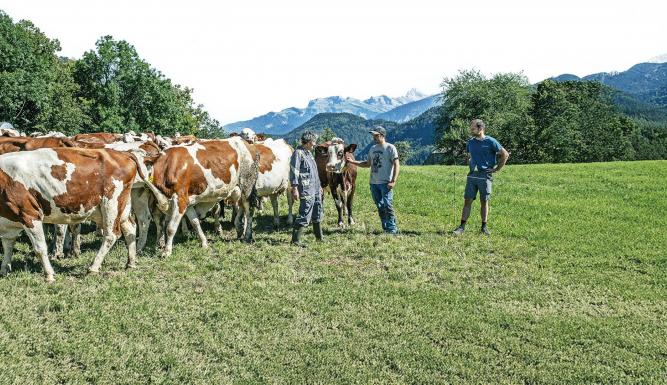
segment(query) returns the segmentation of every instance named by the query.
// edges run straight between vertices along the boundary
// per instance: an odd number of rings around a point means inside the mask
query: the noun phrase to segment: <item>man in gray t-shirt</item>
[[[369,150],[369,156],[371,172],[370,177],[370,184],[385,184],[390,182],[393,178],[394,160],[398,160],[398,154],[394,145],[386,142],[376,144]]]
[[[376,144],[370,149],[368,160],[361,162],[352,159],[350,154],[346,154],[346,161],[361,167],[371,167],[370,182],[371,193],[378,210],[382,225],[383,230],[389,234],[397,234],[398,230],[396,223],[396,218],[393,206],[393,189],[396,183],[400,168],[398,153],[394,145],[385,141],[386,131],[382,126],[376,126],[370,131]]]

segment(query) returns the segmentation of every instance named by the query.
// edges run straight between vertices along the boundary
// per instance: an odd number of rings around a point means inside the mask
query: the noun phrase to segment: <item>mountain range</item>
[[[634,65],[626,71],[618,72],[605,72],[588,75],[581,78],[572,74],[564,74],[551,78],[557,81],[596,81],[635,97],[640,101],[660,106],[667,106],[667,63],[663,62],[647,63],[649,62]]]
[[[393,98],[385,95],[373,96],[365,100],[361,100],[349,97],[333,96],[311,100],[305,108],[290,107],[278,112],[271,112],[245,121],[233,122],[222,127],[228,132],[239,131],[246,126],[258,132],[265,133],[271,135],[284,135],[306,122],[317,114],[324,113],[349,113],[367,119],[380,118],[391,121],[404,122],[417,116],[438,103],[437,95],[429,96],[420,92],[415,89],[411,89],[403,96]]]
[[[324,113],[318,114],[302,125],[282,137],[290,143],[294,143],[298,141],[302,133],[307,130],[320,134],[327,128],[332,129],[337,137],[341,138],[347,143],[357,143],[357,150],[354,155],[360,159],[365,159],[372,144],[372,137],[369,133],[370,129],[376,125],[382,125],[387,131],[387,140],[392,143],[400,141],[410,141],[414,152],[408,164],[421,164],[426,158],[432,149],[435,137],[435,129],[439,117],[438,107],[434,106],[414,118],[402,123],[378,119],[368,119],[349,113]]]

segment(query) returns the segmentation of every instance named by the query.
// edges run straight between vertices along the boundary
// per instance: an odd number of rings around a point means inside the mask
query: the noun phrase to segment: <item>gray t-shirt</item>
[[[370,184],[382,184],[387,183],[391,180],[393,172],[393,161],[398,158],[398,153],[394,145],[386,142],[383,145],[377,144],[372,147],[369,152],[369,156],[371,172],[370,177]]]

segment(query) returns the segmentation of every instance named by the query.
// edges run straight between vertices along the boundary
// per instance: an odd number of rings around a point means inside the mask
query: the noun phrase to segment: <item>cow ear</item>
[[[239,136],[239,134],[235,132],[231,133],[230,132],[229,137],[231,137]]]
[[[264,141],[266,138],[264,134],[257,134],[256,136],[256,140],[259,141]]]
[[[357,144],[351,144],[345,148],[344,152],[354,153],[357,147]]]

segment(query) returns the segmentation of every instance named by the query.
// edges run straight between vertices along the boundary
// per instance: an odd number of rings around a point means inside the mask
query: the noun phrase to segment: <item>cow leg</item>
[[[55,231],[54,250],[54,259],[64,258],[64,245],[66,241],[66,235],[68,226],[65,224],[54,224]]]
[[[342,211],[343,216],[347,216],[348,214],[347,204],[348,198],[348,194],[347,196],[348,190],[347,192],[341,184],[341,194],[342,208],[341,213]]]
[[[104,199],[100,209],[102,218],[101,221],[97,223],[98,228],[102,230],[103,238],[102,243],[91,265],[87,270],[91,273],[98,273],[105,257],[116,241],[118,237],[118,233],[116,233],[114,226],[116,219],[120,219],[121,225],[123,221],[128,220],[130,209],[131,209],[129,205],[125,206],[122,213],[118,213],[118,200],[112,199],[108,200]]]
[[[180,223],[180,227],[181,236],[185,237],[183,238],[188,238],[190,233],[187,223],[187,222],[183,217]]]
[[[33,246],[35,252],[41,260],[43,271],[46,277],[47,282],[55,282],[54,271],[48,257],[48,251],[44,231],[43,225],[41,221],[33,221],[32,223],[33,227],[31,228],[24,226],[24,228]]]
[[[333,187],[332,185],[331,192],[338,214],[338,226],[340,227],[344,227],[343,216],[343,204],[338,194],[338,187]]]
[[[139,252],[145,247],[149,228],[150,226],[151,216],[149,204],[149,195],[151,192],[145,189],[132,189],[132,197],[131,201],[132,205],[132,211],[136,217],[138,237],[137,248]]]
[[[238,239],[243,240],[249,243],[253,241],[252,230],[252,214],[249,202],[244,201],[240,203],[237,209],[237,213],[235,223],[237,230],[237,235]]]
[[[218,203],[214,209],[213,214],[215,225],[216,230],[219,236],[223,237],[224,233],[221,221],[221,216],[224,217],[224,204],[222,201]]]
[[[9,238],[11,237],[4,238],[3,236],[2,241],[3,252],[4,252],[2,263],[0,269],[0,276],[6,276],[11,269],[11,261],[13,253],[13,249],[16,239],[17,238]]]
[[[152,212],[153,219],[155,223],[156,227],[156,243],[158,249],[164,249],[165,245],[165,235],[164,222],[165,216],[158,208],[154,208]]]
[[[278,228],[280,224],[279,215],[279,211],[278,196],[276,195],[271,195],[270,198],[274,216],[274,227]]]
[[[91,265],[87,270],[91,273],[99,273],[100,268],[104,258],[111,248],[116,241],[117,237],[111,230],[108,231],[104,231],[105,234],[103,238],[102,243]]]
[[[174,195],[171,200],[170,205],[169,213],[167,214],[166,233],[166,242],[165,247],[163,253],[162,253],[165,258],[171,255],[173,246],[173,240],[176,233],[183,217],[183,213],[179,212],[178,201],[178,196]]]
[[[236,219],[238,216],[239,210],[238,203],[236,203],[232,205],[232,214],[231,218],[235,225],[236,223]]]
[[[209,248],[208,243],[205,235],[201,227],[200,220],[196,211],[193,206],[187,208],[185,213],[200,240],[202,248]]]
[[[68,226],[71,237],[72,243],[71,249],[70,251],[74,257],[79,257],[81,252],[81,238],[80,234],[81,230],[81,224],[74,224]]]
[[[239,209],[237,205],[233,209],[234,217],[233,215],[234,220],[234,224],[237,231],[237,239],[241,240],[245,231],[245,226],[244,219],[242,215],[242,210]]]
[[[245,219],[244,224],[245,222],[245,242],[251,243],[254,241],[253,236],[253,220],[254,208],[250,207],[250,202],[245,201],[243,206],[243,210]]]
[[[136,236],[137,226],[128,218],[121,223],[121,230],[128,249],[128,258],[126,268],[136,268],[136,255],[137,251]]]
[[[288,211],[287,224],[292,226],[293,222],[293,207],[294,201],[291,192],[291,187],[287,189],[286,193],[287,193]]]
[[[348,221],[349,225],[354,225],[355,223],[352,212],[353,201],[354,195],[354,188],[351,188],[346,194],[348,198],[347,199],[347,205]]]

